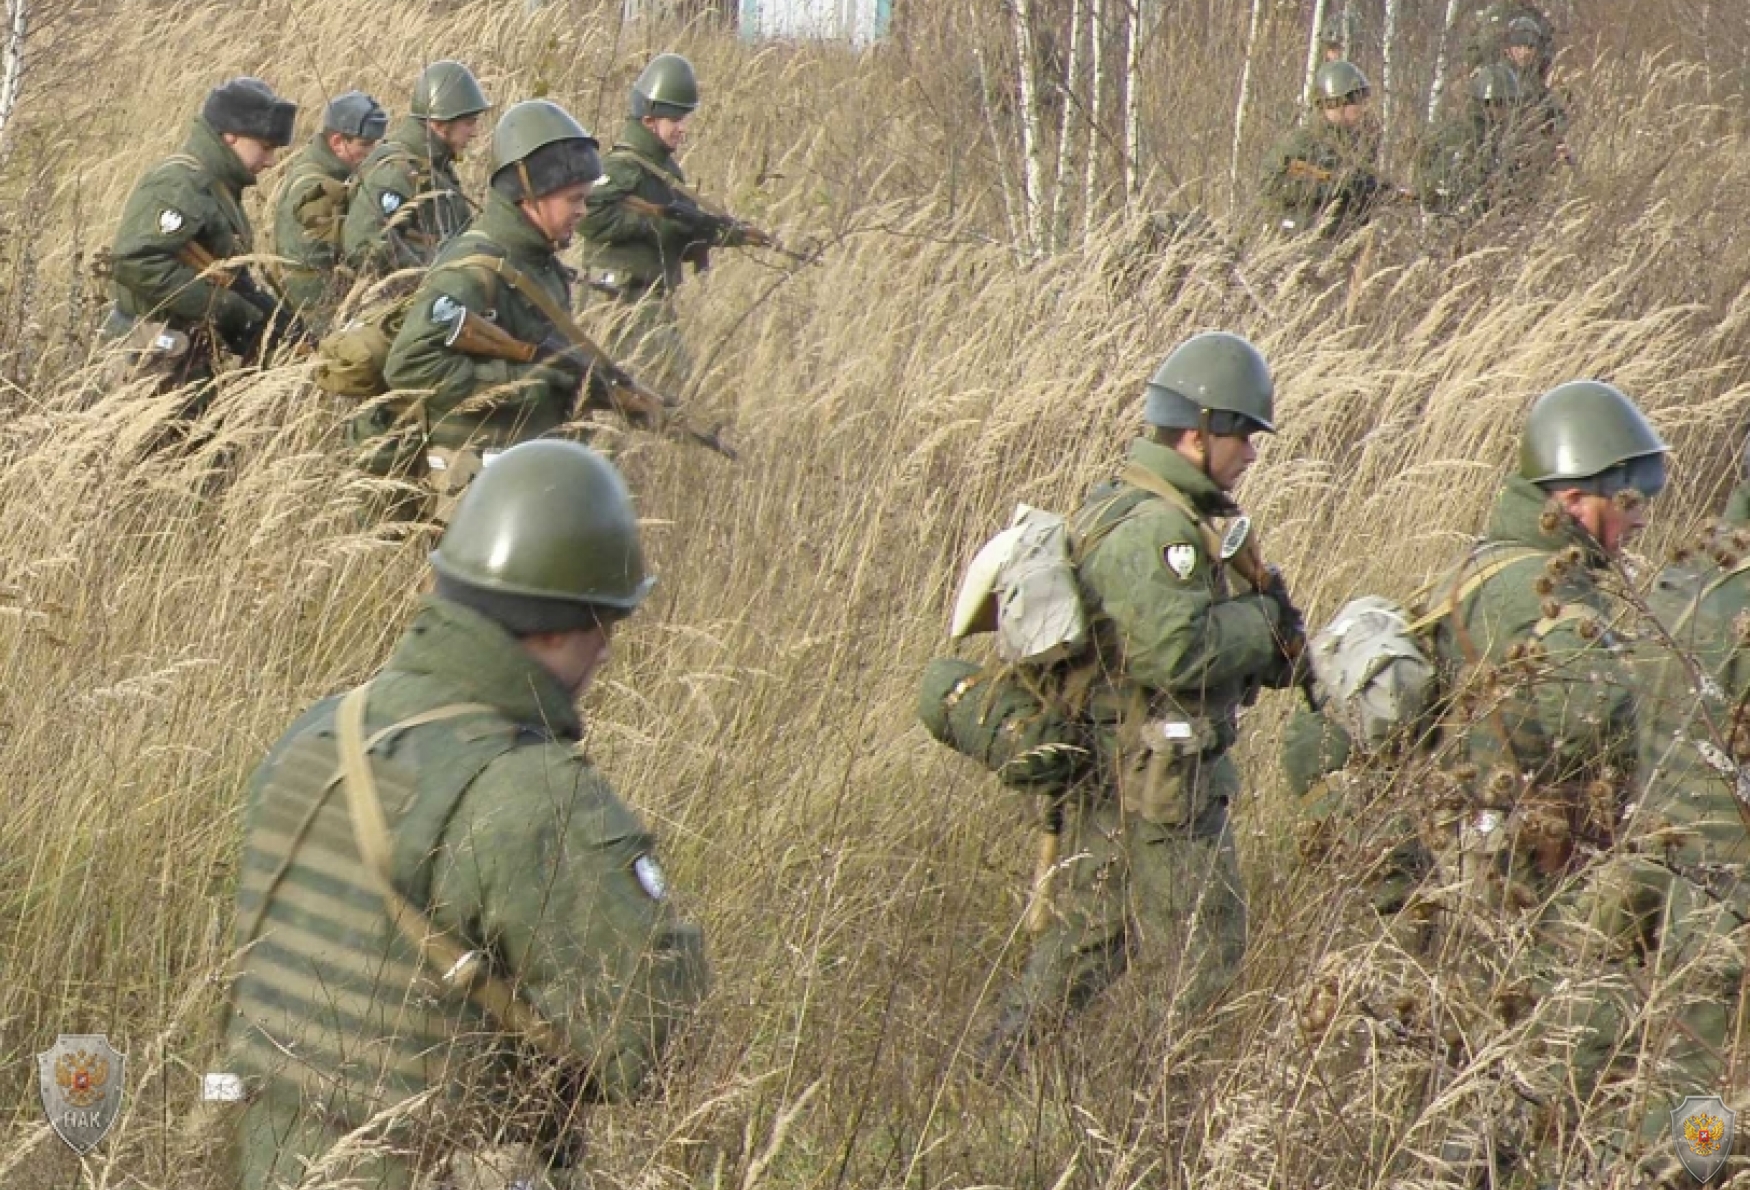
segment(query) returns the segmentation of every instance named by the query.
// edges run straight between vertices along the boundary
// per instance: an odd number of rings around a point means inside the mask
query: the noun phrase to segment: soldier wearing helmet
[[[1269,595],[1238,584],[1215,520],[1238,512],[1230,494],[1256,457],[1255,435],[1274,432],[1274,384],[1264,358],[1248,341],[1213,331],[1188,339],[1168,356],[1145,388],[1143,436],[1133,442],[1120,477],[1096,486],[1071,523],[1072,549],[1094,642],[1091,655],[1064,684],[1080,689],[1094,768],[1062,801],[1062,860],[1050,881],[1050,913],[980,1049],[981,1065],[992,1074],[1019,1060],[1042,1032],[1080,1009],[1123,973],[1138,953],[1165,973],[1177,1002],[1193,1013],[1225,985],[1245,949],[1246,913],[1227,816],[1240,779],[1229,753],[1237,737],[1237,712],[1260,688],[1292,685],[1299,650],[1298,615],[1280,586]]]
[[[441,518],[484,464],[503,448],[556,431],[574,415],[587,370],[553,356],[552,346],[567,342],[559,319],[569,319],[571,275],[557,255],[569,246],[601,168],[596,139],[559,106],[543,99],[514,104],[501,118],[493,137],[493,171],[486,205],[471,229],[446,245],[414,297],[388,355],[384,376],[393,388],[428,390],[419,425],[405,427],[400,449],[381,453],[377,469],[428,474]],[[527,361],[471,353],[458,343],[462,322],[468,318],[483,319],[527,349]],[[386,408],[365,414],[354,436],[371,436],[388,430],[397,415]]]
[[[141,176],[124,206],[113,247],[112,307],[101,334],[134,345],[172,385],[210,378],[219,355],[227,351],[246,358],[258,358],[277,335],[290,329],[273,301],[241,267],[229,269],[232,285],[208,270],[201,257],[220,262],[253,253],[254,233],[242,203],[243,194],[274,161],[277,151],[291,142],[297,109],[258,78],[239,77],[212,88],[192,122],[182,148]],[[182,410],[192,417],[205,408],[206,388]],[[176,343],[156,358],[157,343]]]
[[[1555,58],[1555,28],[1548,15],[1539,6],[1520,0],[1498,0],[1478,12],[1465,43],[1464,62],[1472,73],[1502,59],[1503,53],[1516,41],[1531,51],[1523,56],[1508,55],[1521,76],[1534,76],[1539,84],[1546,83]]]
[[[243,870],[236,909],[240,962],[225,1033],[229,1065],[251,1089],[239,1124],[243,1190],[277,1190],[299,1184],[311,1162],[328,1159],[327,1176],[352,1184],[408,1190],[419,1170],[442,1186],[579,1186],[579,1103],[633,1097],[707,984],[701,931],[679,917],[650,832],[582,753],[578,703],[606,662],[615,625],[636,611],[650,592],[631,495],[611,464],[579,443],[545,440],[508,450],[469,492],[431,557],[436,585],[383,668],[363,686],[310,707],[271,749],[247,784]]]
[[[353,174],[384,137],[388,123],[387,113],[372,97],[354,89],[335,98],[326,107],[321,128],[287,164],[270,206],[273,212],[273,255],[278,258],[271,268],[279,288],[314,333],[321,334],[341,297],[350,274],[340,268],[342,236]]]
[[[615,357],[653,370],[658,386],[673,391],[690,377],[691,361],[680,334],[671,297],[683,280],[683,264],[703,270],[712,247],[741,247],[751,242],[746,230],[732,220],[705,212],[693,199],[676,156],[687,136],[687,123],[700,104],[700,89],[692,64],[679,54],[663,53],[649,63],[631,87],[628,119],[604,161],[605,177],[592,196],[589,213],[580,230],[585,242],[583,259],[592,283],[618,305],[606,344]]]
[[[1466,84],[1468,99],[1464,110],[1443,120],[1431,133],[1418,156],[1418,194],[1425,206],[1438,213],[1474,218],[1525,194],[1541,180],[1554,159],[1535,113],[1527,107],[1525,87],[1520,75],[1503,59],[1477,71]]]
[[[349,264],[362,275],[377,279],[395,270],[430,265],[445,242],[459,234],[470,223],[471,209],[454,166],[475,138],[484,115],[493,106],[473,73],[460,62],[445,60],[429,64],[415,80],[408,114],[358,168],[356,186],[347,210],[343,232],[343,250]]]
[[[1380,145],[1378,128],[1368,109],[1370,86],[1366,76],[1351,63],[1342,60],[1323,63],[1314,74],[1311,117],[1286,138],[1274,152],[1264,186],[1265,195],[1279,211],[1279,226],[1286,231],[1317,230],[1322,237],[1336,238],[1363,225],[1371,215],[1379,198],[1390,190],[1376,173]]]

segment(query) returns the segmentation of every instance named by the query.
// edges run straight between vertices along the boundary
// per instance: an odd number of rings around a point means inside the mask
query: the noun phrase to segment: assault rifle
[[[802,264],[814,263],[818,256],[789,248],[770,232],[721,212],[714,211],[680,197],[666,204],[656,203],[635,195],[628,195],[623,201],[627,210],[651,218],[667,218],[681,222],[698,231],[716,237],[731,234],[737,235],[749,246],[773,250],[790,259]]]
[[[1290,159],[1285,166],[1285,172],[1290,179],[1321,184],[1327,184],[1341,180],[1345,175],[1336,171],[1322,168],[1300,159]],[[1379,181],[1374,193],[1384,192],[1395,201],[1408,202],[1419,202],[1419,197],[1414,191]]]
[[[258,360],[273,343],[289,343],[295,354],[306,355],[315,349],[316,339],[288,305],[260,288],[246,270],[226,267],[201,243],[190,240],[177,251],[177,258],[201,276],[230,291],[256,308],[265,317],[260,330],[238,353]]]
[[[1306,644],[1305,616],[1290,598],[1285,579],[1279,568],[1264,561],[1256,538],[1251,535],[1251,518],[1241,515],[1231,523],[1220,545],[1223,558],[1257,593],[1272,598],[1281,610],[1281,641],[1286,656],[1300,671],[1298,686],[1309,710],[1317,714],[1320,710],[1310,671],[1300,660]]]
[[[640,383],[592,343],[569,344],[551,336],[536,344],[519,339],[493,322],[464,309],[459,309],[444,344],[466,355],[526,364],[547,363],[564,369],[586,383],[593,374],[605,387],[609,403],[622,415],[656,429],[670,428],[686,439],[734,461],[738,454],[714,431],[702,431],[688,424],[676,401]]]

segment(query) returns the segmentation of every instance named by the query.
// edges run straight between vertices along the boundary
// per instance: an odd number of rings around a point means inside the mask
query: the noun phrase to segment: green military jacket
[[[1210,550],[1209,519],[1236,511],[1225,493],[1177,451],[1140,438],[1131,444],[1128,461],[1180,492],[1183,501],[1169,501],[1121,480],[1099,485],[1073,519],[1074,535],[1086,550],[1078,565],[1078,583],[1092,622],[1098,667],[1088,701],[1099,749],[1118,765],[1117,781],[1123,786],[1127,770],[1148,762],[1138,737],[1149,722],[1171,720],[1188,724],[1197,782],[1216,784],[1197,796],[1229,797],[1238,790],[1230,766],[1216,766],[1235,740],[1237,710],[1263,685],[1279,685],[1287,678],[1277,640],[1280,613],[1275,602],[1252,593],[1235,594],[1222,560]],[[1167,814],[1169,819],[1198,810],[1194,805]]]
[[[1462,701],[1467,691],[1476,697],[1459,751],[1475,770],[1479,795],[1500,772],[1513,776],[1501,808],[1511,808],[1514,796],[1539,800],[1545,813],[1567,815],[1565,849],[1578,842],[1607,843],[1616,826],[1615,811],[1627,801],[1635,767],[1636,707],[1634,677],[1624,650],[1623,613],[1601,590],[1596,577],[1604,564],[1584,531],[1569,524],[1547,533],[1542,522],[1548,496],[1534,484],[1514,476],[1499,497],[1485,538],[1435,590],[1435,605],[1476,573],[1488,576],[1435,627],[1435,643],[1448,691]],[[1587,785],[1615,772],[1614,805],[1594,806]],[[1519,673],[1511,660],[1529,647],[1536,654],[1534,667]],[[1560,554],[1576,560],[1556,575],[1550,565]],[[1540,874],[1553,876],[1547,851]]]
[[[1321,230],[1326,236],[1338,236],[1365,223],[1386,186],[1377,175],[1379,137],[1370,129],[1352,130],[1331,124],[1315,111],[1310,120],[1292,132],[1275,149],[1263,185],[1264,194],[1281,213],[1285,230]]]
[[[360,1171],[372,1187],[406,1188],[415,1166],[433,1164],[486,1116],[526,1142],[552,1148],[577,1130],[574,1099],[630,1096],[658,1060],[674,1028],[704,994],[707,978],[700,930],[676,916],[649,832],[578,749],[581,724],[568,693],[500,627],[466,608],[431,598],[369,689],[365,738],[417,715],[463,702],[484,708],[388,734],[371,749],[373,774],[392,834],[391,876],[395,889],[461,945],[475,952],[561,1035],[572,1056],[563,1062],[515,1047],[497,1023],[425,964],[389,918],[376,888],[362,871],[345,789],[337,788],[336,698],[316,704],[277,743],[249,783],[238,907],[238,944],[245,947],[226,1031],[229,1063],[252,1087],[242,1143],[245,1190],[289,1179],[376,1113],[425,1091],[437,1094],[390,1131],[417,1156],[377,1158]]]
[[[1750,838],[1739,810],[1739,793],[1750,794],[1750,778],[1738,777],[1739,757],[1732,755],[1735,735],[1740,742],[1750,734],[1734,722],[1750,687],[1750,651],[1743,647],[1741,624],[1750,607],[1750,566],[1730,538],[1750,527],[1750,483],[1734,490],[1718,533],[1724,548],[1718,559],[1702,551],[1664,569],[1648,596],[1648,609],[1668,636],[1646,633],[1635,654],[1641,685],[1640,809],[1636,826],[1652,832],[1689,877],[1703,879],[1707,865],[1750,862]],[[1741,903],[1750,889],[1737,890]]]
[[[113,246],[112,292],[117,312],[127,320],[147,317],[165,320],[172,327],[189,333],[209,324],[227,344],[235,345],[260,326],[265,316],[256,306],[212,280],[199,278],[199,271],[178,257],[187,244],[197,244],[219,260],[252,252],[252,228],[241,204],[242,192],[255,181],[236,154],[201,117],[194,118],[182,149],[148,171],[136,184],[125,203]]]
[[[438,446],[507,446],[551,432],[571,417],[578,386],[548,366],[464,354],[446,345],[458,307],[486,318],[521,342],[537,345],[559,332],[532,303],[503,278],[483,267],[444,267],[474,254],[501,258],[539,285],[562,311],[570,307],[570,274],[555,255],[552,243],[504,195],[491,190],[485,209],[473,227],[446,245],[414,297],[386,360],[385,377],[393,388],[430,390],[425,407],[430,440]]]
[[[340,280],[337,276],[352,170],[331,152],[324,133],[320,132],[288,162],[271,204],[273,211],[273,253],[285,261],[273,268],[282,292],[313,331],[320,333],[338,293]]]
[[[596,184],[588,202],[588,212],[578,228],[584,241],[583,262],[590,272],[634,297],[659,283],[670,291],[681,283],[683,262],[700,246],[709,247],[719,240],[683,220],[637,213],[626,208],[625,199],[631,195],[665,207],[678,200],[671,182],[685,185],[685,175],[666,146],[642,122],[628,119],[615,146],[603,158],[604,180]]]
[[[432,264],[442,246],[468,226],[473,213],[455,171],[455,158],[448,146],[429,132],[425,121],[406,116],[360,166],[343,227],[343,254],[348,263],[361,274],[379,277],[400,269]]]

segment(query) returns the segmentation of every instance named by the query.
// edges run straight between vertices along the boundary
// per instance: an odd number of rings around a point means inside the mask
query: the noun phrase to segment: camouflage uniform
[[[1282,686],[1292,681],[1283,643],[1286,612],[1273,597],[1236,589],[1212,539],[1211,519],[1236,511],[1225,491],[1176,449],[1141,438],[1130,446],[1130,478],[1099,485],[1073,519],[1081,594],[1092,623],[1095,641],[1086,717],[1097,759],[1094,774],[1063,797],[1062,860],[1050,881],[1050,914],[983,1047],[987,1067],[1001,1069],[1036,1028],[1078,1010],[1121,975],[1139,950],[1168,971],[1183,1011],[1196,1013],[1227,985],[1244,951],[1247,914],[1227,815],[1241,783],[1229,752],[1237,736],[1237,711],[1263,686]],[[1263,409],[1253,422],[1268,431],[1268,377],[1251,346],[1230,336],[1212,335],[1191,339],[1242,344],[1266,386]]]
[[[609,467],[576,443],[543,442],[506,453],[503,466],[475,487],[433,557],[439,585],[365,695],[363,742],[387,828],[385,874],[406,905],[398,927],[375,875],[337,737],[351,703],[328,698],[304,713],[275,745],[248,785],[237,939],[245,947],[226,1034],[230,1064],[251,1090],[240,1123],[243,1190],[298,1186],[307,1162],[328,1161],[327,1178],[385,1190],[407,1190],[422,1171],[442,1171],[464,1186],[515,1149],[514,1175],[532,1177],[575,1156],[582,1140],[581,1104],[632,1096],[706,986],[701,932],[675,915],[648,831],[582,753],[574,693],[518,642],[520,633],[567,632],[631,613],[648,591],[629,498]],[[460,975],[468,964],[432,961],[428,929],[467,953],[485,980]],[[524,1017],[513,1023],[481,989],[489,983]]]
[[[468,226],[473,213],[455,170],[455,154],[429,131],[426,121],[408,115],[359,168],[354,194],[348,206],[342,235],[345,258],[360,275],[378,278],[400,269],[431,265],[442,246]]]
[[[1502,61],[1479,72],[1470,83],[1471,98],[1463,110],[1435,125],[1417,153],[1417,186],[1419,198],[1429,211],[1474,219],[1505,204],[1527,196],[1542,184],[1556,159],[1548,127],[1539,107],[1525,104],[1526,87],[1511,67]]]
[[[1283,230],[1318,230],[1325,238],[1337,238],[1364,225],[1387,186],[1376,173],[1380,146],[1377,127],[1368,119],[1358,127],[1347,127],[1328,118],[1321,108],[1366,103],[1370,89],[1366,77],[1348,61],[1338,61],[1323,64],[1314,77],[1313,108],[1306,120],[1277,146],[1263,184],[1264,196],[1281,211]]]

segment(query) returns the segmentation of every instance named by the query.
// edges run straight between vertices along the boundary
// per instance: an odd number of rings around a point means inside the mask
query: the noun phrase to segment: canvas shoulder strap
[[[1451,586],[1446,596],[1428,608],[1408,625],[1411,635],[1421,635],[1463,607],[1483,586],[1508,569],[1520,562],[1543,556],[1541,552],[1527,547],[1500,546],[1496,547],[1485,545],[1472,553],[1461,568],[1462,578]],[[1491,555],[1486,562],[1479,563],[1485,555]]]
[[[659,181],[683,199],[709,214],[721,214],[716,208],[689,186],[649,157],[635,149],[622,143],[614,146],[611,152],[622,155],[636,164],[649,175]]]
[[[1128,462],[1119,476],[1124,482],[1161,499],[1185,514],[1198,529],[1207,556],[1214,561],[1222,560],[1222,536],[1203,514],[1195,508],[1188,496],[1171,484],[1138,464]]]
[[[391,840],[368,757],[369,746],[364,735],[364,719],[369,683],[346,694],[337,710],[336,723],[342,771],[355,838],[364,867],[378,887],[390,918],[444,984],[460,989],[503,1026],[528,1038],[551,1055],[562,1057],[572,1054],[559,1031],[518,995],[515,989],[488,969],[479,951],[465,948],[448,935],[394,888],[390,876]],[[450,704],[378,732],[372,739],[413,726],[472,713],[496,713],[494,708],[480,704]]]
[[[482,266],[495,273],[524,297],[572,344],[603,360],[611,359],[576,322],[569,312],[564,308],[535,280],[503,258],[492,257],[489,265]]]

